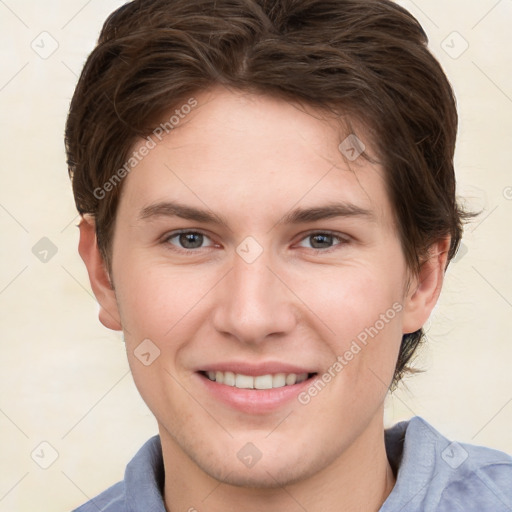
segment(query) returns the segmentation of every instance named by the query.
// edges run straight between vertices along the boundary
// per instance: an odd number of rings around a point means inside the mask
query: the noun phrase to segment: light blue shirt
[[[420,417],[415,417],[408,421],[401,422],[385,432],[385,439],[388,458],[397,478],[396,484],[379,512],[512,512],[512,457],[502,452],[488,448],[461,443],[451,442]],[[165,512],[162,492],[164,481],[164,469],[159,436],[154,436],[144,445],[127,466],[124,479],[73,512]]]

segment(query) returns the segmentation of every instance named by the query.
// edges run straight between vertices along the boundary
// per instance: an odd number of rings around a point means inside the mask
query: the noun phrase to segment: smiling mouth
[[[224,372],[220,371],[200,371],[201,374],[211,381],[228,386],[243,389],[250,389],[261,390],[276,389],[301,383],[317,375],[316,373],[284,373],[268,374],[256,376],[251,376],[228,371]]]

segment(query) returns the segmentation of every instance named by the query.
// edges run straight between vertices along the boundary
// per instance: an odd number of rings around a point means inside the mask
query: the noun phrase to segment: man
[[[100,306],[100,321],[108,328],[123,331],[134,382],[158,422],[159,434],[147,442],[127,467],[125,479],[77,510],[128,511],[398,511],[512,510],[512,458],[498,451],[450,442],[420,417],[383,431],[383,406],[388,390],[399,381],[423,335],[422,328],[439,298],[445,270],[460,244],[463,221],[471,216],[456,203],[453,161],[457,116],[452,90],[439,64],[428,51],[425,32],[410,14],[390,1],[334,0],[149,0],[129,2],[110,16],[78,82],[66,127],[66,147],[77,207],[82,216],[79,248]]]

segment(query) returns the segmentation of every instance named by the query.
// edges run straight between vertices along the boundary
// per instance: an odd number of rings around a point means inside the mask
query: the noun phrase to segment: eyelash
[[[199,234],[209,239],[211,238],[205,233],[199,230],[179,230],[170,233],[163,238],[162,243],[167,246],[170,250],[186,255],[193,255],[205,247],[201,247],[194,249],[186,249],[178,247],[170,243],[170,240],[184,234]],[[316,235],[324,235],[331,236],[339,242],[332,247],[323,249],[321,248],[308,248],[311,250],[316,252],[329,253],[335,250],[339,246],[346,245],[349,241],[348,237],[342,235],[328,230],[317,230],[306,233],[300,240],[300,242]]]

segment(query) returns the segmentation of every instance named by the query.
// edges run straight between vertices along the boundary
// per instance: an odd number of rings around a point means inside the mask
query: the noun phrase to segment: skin
[[[362,157],[347,163],[337,146],[347,137],[336,121],[311,108],[303,109],[279,99],[216,88],[196,95],[198,106],[125,177],[112,243],[112,273],[108,275],[97,247],[93,220],[85,216],[80,225],[80,253],[88,269],[92,288],[101,307],[100,319],[107,328],[124,331],[128,358],[138,390],[157,419],[166,469],[165,500],[169,511],[247,511],[378,511],[396,482],[384,449],[383,405],[393,374],[402,335],[419,329],[429,317],[442,288],[449,238],[434,243],[419,276],[410,275],[396,231],[392,208],[384,189],[384,169]],[[196,371],[202,365],[222,361],[281,361],[301,365],[322,374],[349,349],[353,340],[397,302],[402,308],[306,406],[294,399],[271,412],[256,414],[238,411],[206,394]],[[277,224],[293,208],[306,208],[344,200],[372,212],[373,218],[363,216],[337,217],[297,224]],[[207,210],[225,218],[227,226],[162,215],[141,219],[141,210],[160,201],[173,201]],[[160,356],[146,367],[133,353],[143,339],[149,339],[160,349]],[[248,235],[256,239],[263,253],[249,264],[235,250]],[[242,464],[236,454],[247,442],[254,444],[263,456],[251,469]],[[181,228],[205,234],[200,248],[185,247],[173,233]],[[329,238],[320,245],[310,232],[334,232],[345,239]],[[355,126],[370,155],[376,156],[362,126]]]

